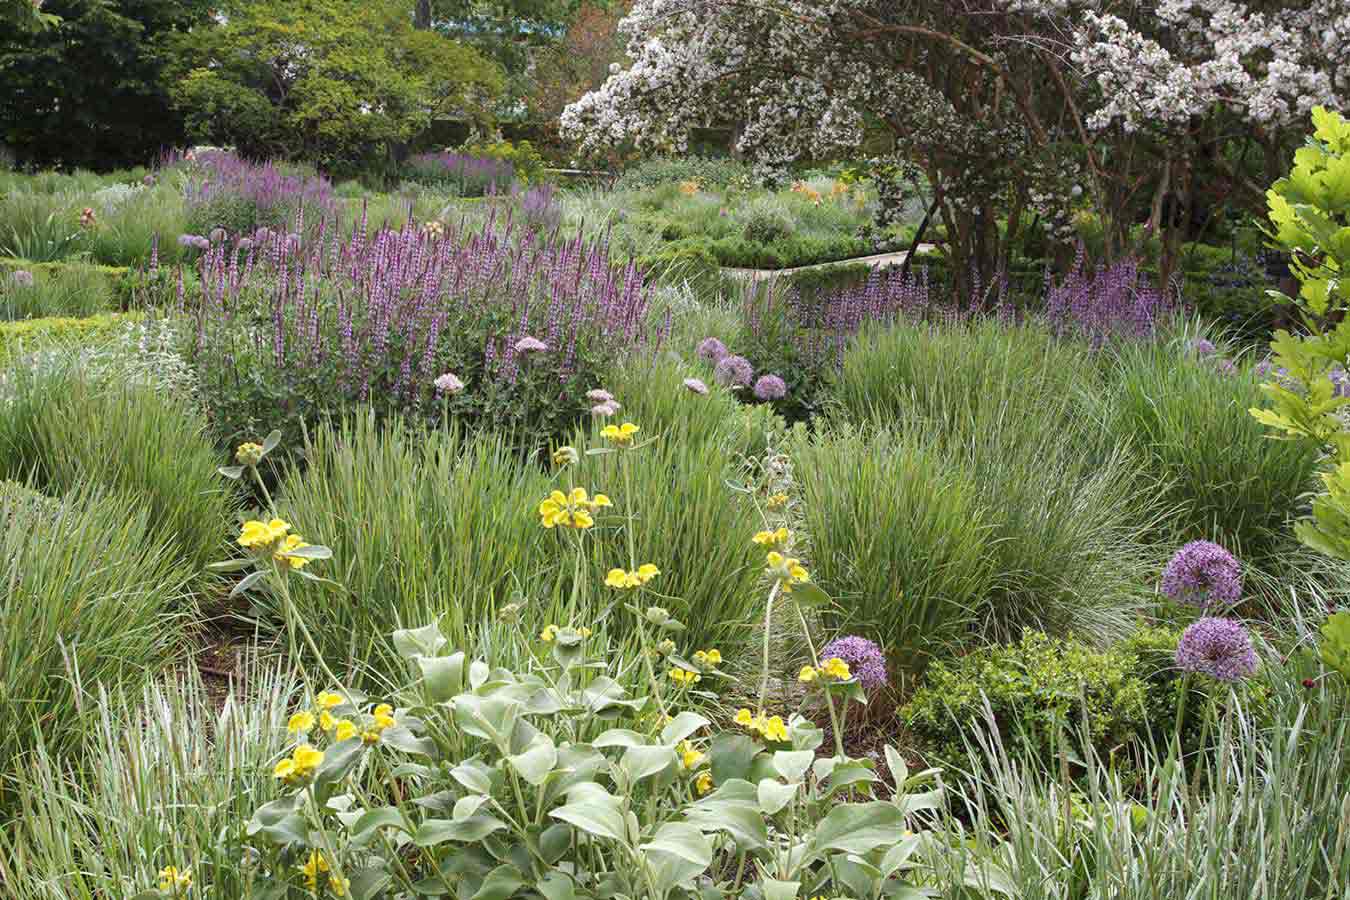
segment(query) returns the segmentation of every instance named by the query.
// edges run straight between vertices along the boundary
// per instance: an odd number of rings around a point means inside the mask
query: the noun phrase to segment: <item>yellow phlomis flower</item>
[[[753,538],[753,542],[762,546],[771,547],[781,547],[786,545],[792,533],[785,527],[781,527],[774,531],[761,531],[755,534]]]
[[[192,877],[190,870],[179,870],[176,866],[168,865],[161,869],[158,874],[159,882],[159,889],[164,892],[170,892],[177,894],[191,887]]]
[[[723,660],[719,650],[713,649],[696,651],[693,655],[694,661],[702,666],[715,667]]]
[[[792,585],[805,582],[810,576],[797,558],[785,557],[777,551],[770,551],[766,556],[766,574],[780,583],[785,593],[790,593]]]
[[[695,785],[697,792],[700,796],[706,794],[712,790],[713,786],[713,780],[710,772],[704,771],[698,775],[695,781]]]
[[[687,740],[680,743],[679,748],[682,763],[685,768],[691,770],[697,768],[705,758],[704,754]]]
[[[595,524],[591,513],[600,508],[613,506],[612,501],[605,495],[599,492],[592,499],[584,488],[576,487],[568,495],[557,489],[539,504],[538,511],[543,527],[550,528],[561,526],[587,530]]]
[[[559,629],[556,625],[551,624],[544,627],[540,634],[540,639],[545,642],[551,642],[555,640]]]
[[[350,720],[346,719],[337,721],[334,732],[334,740],[338,742],[344,741],[356,736],[358,731],[356,724]]]
[[[848,664],[840,658],[835,657],[825,661],[822,667],[822,671],[831,677],[841,681],[847,680],[851,677],[851,673]]]
[[[326,732],[333,729],[337,720],[329,711],[323,710],[320,714],[319,719],[319,723],[322,730]]]
[[[306,711],[294,713],[289,719],[287,727],[288,731],[293,734],[309,732],[314,726],[315,720],[313,713]]]
[[[640,431],[640,427],[630,422],[626,422],[621,425],[608,425],[603,428],[600,433],[603,438],[619,445],[626,446],[632,443],[636,434]]]
[[[814,667],[807,665],[800,670],[798,680],[803,683],[810,683],[816,679],[818,672]]]
[[[676,667],[669,670],[668,676],[679,685],[687,686],[698,682],[702,679],[698,673],[685,669]]]
[[[286,537],[277,549],[273,552],[273,557],[276,561],[286,563],[293,569],[300,569],[310,562],[307,558],[291,555],[296,550],[309,546],[299,535],[292,534]]]
[[[661,573],[658,567],[650,563],[641,565],[637,570],[627,571],[620,568],[611,569],[607,574],[605,584],[610,587],[617,589],[631,589],[644,585]]]
[[[315,701],[321,709],[330,710],[340,705],[344,702],[343,696],[333,691],[326,691],[319,694]]]
[[[766,501],[766,505],[769,510],[778,510],[783,508],[788,502],[789,498],[787,494],[783,493],[777,493],[770,496]]]

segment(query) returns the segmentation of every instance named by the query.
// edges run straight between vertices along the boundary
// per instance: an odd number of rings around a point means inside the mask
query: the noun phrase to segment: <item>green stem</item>
[[[770,672],[770,647],[773,606],[780,588],[779,582],[775,581],[771,589],[766,603],[764,623],[764,631],[762,649],[762,673],[757,712],[765,712]]]
[[[836,709],[828,686],[825,686],[824,692],[834,734],[836,751],[838,757],[842,759],[845,755],[842,737],[843,729],[843,723]],[[800,605],[794,604],[796,608],[805,639],[809,648],[812,665],[818,668],[820,663],[814,643],[811,637],[809,627],[804,614]]]

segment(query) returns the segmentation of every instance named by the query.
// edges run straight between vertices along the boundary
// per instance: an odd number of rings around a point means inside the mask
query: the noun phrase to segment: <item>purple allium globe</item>
[[[1268,358],[1262,360],[1254,366],[1253,371],[1256,377],[1263,378],[1268,377],[1274,368],[1273,361]]]
[[[721,384],[728,386],[749,386],[754,376],[753,368],[746,358],[736,355],[726,355],[717,362],[714,371],[714,377]]]
[[[227,236],[227,232],[222,228],[217,227],[211,230],[209,236],[211,243],[223,243]]]
[[[760,377],[754,384],[753,392],[757,399],[766,402],[781,399],[786,396],[787,390],[786,385],[782,378],[776,375],[770,374]]]
[[[515,343],[514,348],[517,353],[524,353],[542,351],[547,349],[547,344],[529,335],[521,338]]]
[[[622,407],[617,401],[611,399],[595,405],[591,408],[592,415],[603,417],[612,416],[618,413]]]
[[[866,690],[872,690],[885,686],[888,682],[885,657],[879,646],[872,641],[860,636],[851,635],[838,638],[828,643],[819,653],[821,661],[837,657],[847,663],[852,673]]]
[[[31,288],[34,284],[34,278],[31,272],[27,270],[17,270],[12,273],[11,282],[17,286]]]
[[[614,400],[613,394],[603,389],[598,388],[587,391],[586,398],[594,404],[604,403],[609,402]]]
[[[715,365],[728,355],[729,351],[721,341],[714,337],[707,337],[697,345],[696,352],[700,358]]]
[[[1189,350],[1196,355],[1202,357],[1214,354],[1217,350],[1216,346],[1208,339],[1202,337],[1198,337],[1191,340],[1187,345]]]
[[[1178,550],[1167,564],[1162,575],[1161,592],[1170,599],[1205,609],[1231,606],[1241,598],[1242,590],[1241,566],[1237,559],[1223,547],[1210,541],[1198,540],[1186,544]]]
[[[1219,360],[1216,364],[1218,371],[1222,374],[1231,376],[1238,374],[1238,367],[1232,360],[1225,358]]]
[[[697,394],[704,395],[708,394],[708,387],[702,380],[695,378],[686,378],[683,382],[683,386],[690,391]]]
[[[1176,665],[1185,672],[1205,674],[1224,682],[1235,682],[1254,675],[1258,666],[1258,658],[1247,630],[1239,621],[1206,616],[1191,624],[1183,633],[1178,643],[1175,659]]]

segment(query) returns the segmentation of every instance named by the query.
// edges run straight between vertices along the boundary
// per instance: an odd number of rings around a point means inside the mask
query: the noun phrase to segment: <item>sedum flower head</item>
[[[616,400],[609,400],[597,404],[591,407],[592,414],[598,417],[607,417],[615,415],[621,410],[621,406]]]
[[[1188,543],[1179,549],[1164,568],[1161,587],[1162,594],[1175,601],[1186,603],[1205,609],[1232,606],[1242,597],[1242,576],[1240,564],[1235,557],[1220,545],[1209,541],[1197,540]]]
[[[1187,672],[1206,674],[1224,682],[1237,682],[1256,673],[1259,661],[1247,629],[1239,622],[1225,618],[1207,617],[1196,621],[1184,631],[1178,643],[1175,659],[1178,668]]]
[[[536,338],[528,335],[519,339],[514,346],[515,351],[519,353],[527,353],[543,351],[547,349],[547,345]]]
[[[847,663],[862,686],[869,690],[882,687],[888,682],[885,655],[876,643],[860,636],[844,636],[829,642],[821,651],[821,658],[837,658]]]
[[[612,401],[615,399],[611,393],[603,389],[598,388],[587,391],[586,397],[592,404],[604,403]]]

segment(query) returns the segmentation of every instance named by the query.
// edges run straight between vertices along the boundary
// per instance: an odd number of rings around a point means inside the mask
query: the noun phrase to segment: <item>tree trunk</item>
[[[432,5],[431,0],[416,0],[413,25],[416,30],[429,30],[431,26],[432,16]]]

